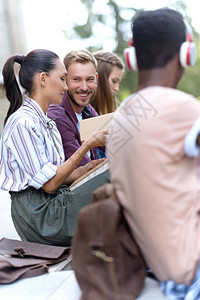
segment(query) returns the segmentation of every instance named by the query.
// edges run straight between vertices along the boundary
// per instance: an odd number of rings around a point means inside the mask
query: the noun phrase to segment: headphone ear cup
[[[126,65],[127,66],[129,70],[136,71],[138,70],[137,64],[137,60],[136,55],[135,47],[130,47],[125,49],[123,55],[124,53],[124,58]]]
[[[196,47],[194,42],[185,42],[181,44],[179,55],[181,67],[186,68],[188,66],[194,66],[196,59]]]

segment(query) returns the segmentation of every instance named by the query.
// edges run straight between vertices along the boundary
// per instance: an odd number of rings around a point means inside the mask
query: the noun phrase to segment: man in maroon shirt
[[[97,116],[98,115],[94,108],[89,103],[93,96],[96,90],[98,74],[97,75],[96,68],[97,64],[93,55],[88,50],[78,50],[76,51],[72,51],[67,54],[64,59],[64,63],[67,70],[67,84],[68,88],[67,93],[63,98],[62,103],[58,105],[54,104],[50,105],[47,114],[49,118],[53,119],[56,123],[61,135],[65,154],[65,159],[67,159],[81,146],[80,131],[80,120]],[[93,148],[85,156],[80,163],[79,166],[83,166],[93,159],[97,159],[97,148]]]

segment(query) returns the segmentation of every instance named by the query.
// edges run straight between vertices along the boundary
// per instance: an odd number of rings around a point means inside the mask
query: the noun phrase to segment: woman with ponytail
[[[109,181],[109,176],[105,173],[101,174],[98,181],[92,179],[73,192],[69,191],[68,186],[75,180],[102,161],[98,160],[92,161],[83,167],[77,168],[78,164],[88,151],[93,147],[105,145],[107,131],[101,131],[90,137],[83,144],[69,159],[65,161],[61,137],[53,120],[47,118],[46,111],[51,103],[61,103],[63,95],[67,88],[66,83],[66,68],[55,52],[40,49],[32,51],[26,56],[14,55],[7,60],[3,68],[3,77],[5,94],[10,103],[0,143],[0,188],[9,191],[11,196],[11,214],[16,229],[22,240],[55,245],[69,245],[74,232],[76,221],[80,208],[90,203],[93,190],[104,183]],[[15,74],[14,69],[16,62],[20,66],[18,74]]]
[[[4,124],[4,126],[9,116],[15,111],[22,105],[22,97],[21,92],[18,85],[16,80],[15,75],[12,69],[13,67],[14,62],[20,63],[21,65],[24,60],[25,56],[14,56],[9,59],[8,60],[5,65],[3,71],[3,75],[5,79],[4,84],[7,100],[8,98],[10,102],[10,104],[7,115],[5,119]]]

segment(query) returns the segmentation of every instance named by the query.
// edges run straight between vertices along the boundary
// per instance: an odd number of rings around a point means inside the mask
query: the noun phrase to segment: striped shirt
[[[56,174],[57,168],[60,164],[64,162],[64,154],[61,137],[54,121],[50,120],[44,113],[40,106],[33,100],[26,96],[24,100],[24,104],[15,112],[11,115],[7,121],[2,134],[0,144],[0,189],[11,191],[20,191],[25,189],[30,186],[39,189]]]

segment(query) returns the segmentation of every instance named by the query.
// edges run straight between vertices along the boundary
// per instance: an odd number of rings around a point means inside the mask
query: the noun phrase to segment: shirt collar
[[[31,106],[31,107],[37,114],[44,124],[46,124],[49,120],[49,119],[42,109],[40,105],[34,100],[26,95],[24,99],[24,105],[27,106]]]

